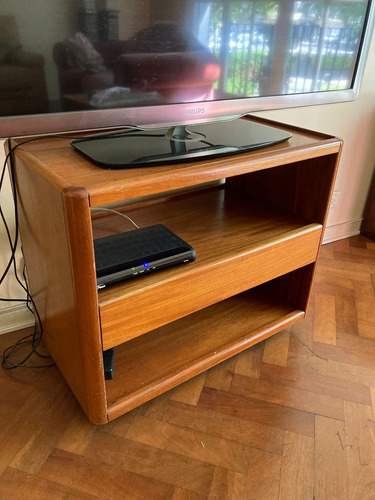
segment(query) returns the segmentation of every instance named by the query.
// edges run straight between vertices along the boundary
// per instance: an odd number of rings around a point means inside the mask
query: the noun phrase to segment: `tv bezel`
[[[323,91],[294,94],[288,94],[208,101],[119,108],[113,109],[88,110],[26,115],[4,116],[0,117],[0,137],[23,136],[64,132],[115,128],[129,126],[137,126],[143,128],[163,128],[172,126],[205,123],[212,121],[231,119],[255,112],[353,101],[358,97],[363,77],[374,28],[375,18],[375,0],[370,0],[370,7],[365,21],[363,38],[358,51],[359,54],[351,88],[342,90]]]

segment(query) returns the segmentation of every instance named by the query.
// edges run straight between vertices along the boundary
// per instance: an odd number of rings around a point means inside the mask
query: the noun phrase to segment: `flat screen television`
[[[246,1],[222,0],[2,0],[0,8],[0,136],[4,137],[127,126],[157,129],[177,127],[172,134],[179,152],[179,137],[187,134],[185,127],[241,116],[255,111],[353,100],[358,93],[374,22],[374,2],[370,0],[258,0]]]

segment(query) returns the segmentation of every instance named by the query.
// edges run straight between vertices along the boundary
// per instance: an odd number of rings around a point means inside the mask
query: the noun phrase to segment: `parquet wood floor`
[[[322,248],[309,314],[306,320],[256,346],[104,426],[94,426],[88,422],[57,369],[0,371],[0,500],[119,499],[185,500],[189,499],[242,500],[375,499],[375,243],[359,236],[327,245]],[[2,349],[17,338],[18,333],[0,337],[0,345]]]

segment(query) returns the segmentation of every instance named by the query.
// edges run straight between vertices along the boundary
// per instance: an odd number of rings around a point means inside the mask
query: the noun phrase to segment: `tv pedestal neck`
[[[19,199],[19,224],[31,292],[42,318],[45,342],[53,358],[90,420],[97,424],[105,423],[303,319],[307,312],[312,282],[322,240],[342,144],[338,138],[253,118],[256,123],[269,124],[291,133],[291,140],[270,147],[247,153],[189,163],[116,170],[103,170],[73,150],[67,140],[55,138],[41,139],[21,146],[15,150],[15,176]],[[126,281],[98,291],[96,284],[93,238],[130,229],[120,216],[89,212],[90,208],[115,203],[141,227],[162,223],[195,248],[197,257],[194,263],[175,267],[137,279]],[[114,380],[104,380],[103,351],[116,347]]]

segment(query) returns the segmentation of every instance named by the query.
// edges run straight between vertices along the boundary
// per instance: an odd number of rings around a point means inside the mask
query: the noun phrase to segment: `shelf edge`
[[[117,401],[108,405],[107,410],[108,421],[110,421],[176,386],[218,364],[250,347],[259,342],[266,339],[282,330],[303,319],[306,312],[297,309],[281,318],[276,320],[253,332],[250,337],[241,340],[226,348],[221,351],[216,351],[209,356],[195,361],[189,368],[188,374],[186,368],[168,376],[151,386],[149,385],[130,395],[122,397]]]

